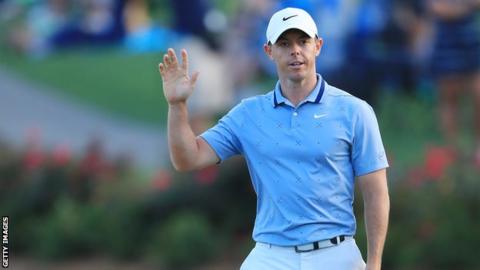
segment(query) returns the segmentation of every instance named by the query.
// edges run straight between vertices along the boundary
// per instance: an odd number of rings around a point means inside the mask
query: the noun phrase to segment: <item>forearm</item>
[[[372,194],[365,194],[364,197],[365,225],[366,225],[367,243],[368,249],[367,262],[370,268],[368,269],[380,269],[381,265],[382,255],[385,241],[388,227],[389,212],[390,204],[388,193],[385,189],[384,191],[376,192],[370,191]]]
[[[197,160],[198,152],[198,146],[196,141],[196,137],[190,125],[186,102],[181,102],[169,106],[168,111],[168,139],[170,155],[171,160],[176,170],[183,171],[193,169],[195,166],[195,160]]]
[[[383,169],[361,176],[357,179],[362,194],[364,203],[364,210],[366,230],[367,240],[367,270],[377,270],[381,269],[381,265],[383,250],[387,232],[389,215],[390,203],[388,192],[386,169]]]

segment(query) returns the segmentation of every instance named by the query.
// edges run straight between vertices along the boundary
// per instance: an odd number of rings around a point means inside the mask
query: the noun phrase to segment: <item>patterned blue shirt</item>
[[[266,94],[245,99],[224,116],[215,126],[200,135],[212,148],[221,160],[240,154],[244,155],[257,196],[257,213],[253,234],[254,241],[284,246],[297,245],[330,238],[340,235],[355,235],[356,225],[353,208],[355,177],[370,173],[388,166],[376,118],[372,108],[366,102],[328,84],[317,74],[317,85],[305,100],[295,107],[283,96],[278,82],[274,90]]]

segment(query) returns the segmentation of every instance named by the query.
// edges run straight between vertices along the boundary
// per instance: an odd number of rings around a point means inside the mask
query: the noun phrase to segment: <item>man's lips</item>
[[[292,67],[300,67],[304,65],[304,62],[300,61],[293,61],[289,63],[289,66]]]

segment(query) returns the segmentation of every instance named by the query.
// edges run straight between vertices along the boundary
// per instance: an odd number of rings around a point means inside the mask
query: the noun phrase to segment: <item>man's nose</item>
[[[298,44],[294,43],[293,43],[291,47],[291,55],[299,55],[300,53],[301,48],[300,47]]]

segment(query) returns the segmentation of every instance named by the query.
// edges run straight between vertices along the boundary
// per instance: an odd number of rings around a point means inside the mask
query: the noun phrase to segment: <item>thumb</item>
[[[191,85],[194,86],[198,78],[199,74],[198,70],[197,72],[194,72],[191,77],[190,82]]]

